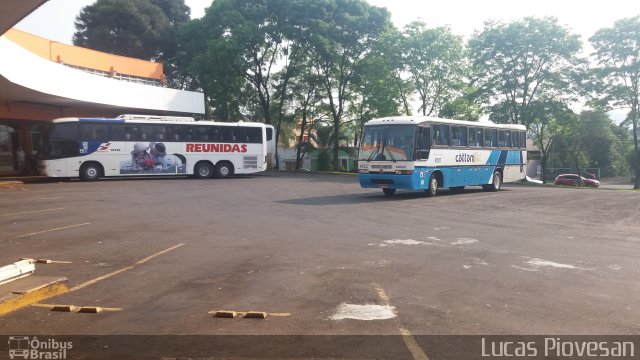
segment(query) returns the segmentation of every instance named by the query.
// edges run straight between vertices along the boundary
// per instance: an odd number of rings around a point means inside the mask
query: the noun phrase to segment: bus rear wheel
[[[213,170],[211,165],[209,163],[203,162],[197,164],[194,170],[194,176],[199,179],[204,179],[211,178]]]
[[[216,165],[215,170],[215,176],[218,178],[225,178],[230,176],[233,175],[233,167],[230,163],[226,162],[221,162]]]
[[[428,196],[433,197],[437,195],[438,187],[438,180],[437,178],[433,173],[430,177],[429,181],[429,185],[428,189],[424,190],[426,191]]]
[[[500,190],[502,185],[502,176],[500,172],[496,171],[493,175],[493,179],[492,183],[487,185],[483,185],[483,190],[487,191],[491,191],[495,192]]]
[[[388,196],[391,196],[395,194],[396,193],[396,189],[388,188],[383,188],[383,193]]]
[[[101,174],[101,166],[95,163],[89,163],[83,165],[80,170],[80,178],[84,181],[94,181],[100,178]]]

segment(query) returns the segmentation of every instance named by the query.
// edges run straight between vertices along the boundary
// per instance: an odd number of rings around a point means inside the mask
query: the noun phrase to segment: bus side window
[[[125,140],[132,141],[136,141],[140,139],[140,130],[138,126],[131,126],[127,125],[129,126],[125,126]]]
[[[226,126],[220,128],[221,132],[221,141],[224,142],[234,142],[234,138],[233,129],[230,127],[226,127]]]
[[[452,126],[451,129],[451,145],[454,146],[459,146],[461,145],[461,141],[460,140],[461,134],[460,127],[456,126]]]
[[[164,125],[154,125],[154,140],[161,141],[165,140],[165,137],[166,129]]]
[[[273,129],[271,128],[266,128],[267,141],[271,141],[273,138]]]
[[[153,132],[153,126],[151,125],[142,125],[140,126],[141,132],[140,137],[142,141],[147,141],[151,140]]]
[[[497,130],[495,129],[485,129],[485,147],[497,147]]]
[[[247,142],[250,143],[261,143],[262,141],[262,133],[261,128],[248,127],[250,128],[245,128],[245,132],[247,137]]]
[[[222,137],[221,128],[218,126],[211,126],[210,130],[211,140],[214,142],[220,142],[222,141]]]
[[[247,142],[247,138],[245,130],[245,128],[239,127],[235,127],[234,130],[234,142],[238,142],[242,143]]]
[[[470,147],[477,147],[477,133],[476,128],[469,128],[468,139],[469,139],[468,142]]]
[[[198,126],[200,127],[196,127],[196,140],[201,141],[208,142],[209,140],[209,128],[205,126]]]
[[[468,144],[468,136],[467,127],[463,127],[460,127],[460,146],[466,147]]]
[[[194,139],[194,127],[190,125],[183,125],[182,127],[181,125],[181,130],[180,132],[182,136],[183,140],[189,141],[193,141]]]
[[[121,124],[111,124],[110,127],[110,135],[111,133],[110,139],[114,141],[122,141],[126,139],[125,135],[125,127]]]
[[[512,132],[511,130],[511,135],[512,147],[517,148],[519,148],[520,147],[519,140],[518,132],[514,130]]]
[[[476,139],[475,146],[478,147],[483,147],[484,143],[484,132],[482,128],[478,128],[476,129],[475,129],[477,136],[476,134]]]
[[[434,125],[433,128],[433,144],[436,145],[448,146],[449,144],[449,125]]]
[[[522,131],[523,132],[519,132],[520,144],[520,148],[526,148],[526,132]]]
[[[503,130],[499,130],[498,133],[498,147],[505,147],[506,145],[506,140],[505,131]]]

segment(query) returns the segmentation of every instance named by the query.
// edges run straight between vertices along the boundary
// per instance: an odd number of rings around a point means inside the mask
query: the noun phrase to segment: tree
[[[98,0],[94,4],[85,6],[77,17],[75,23],[76,31],[73,37],[74,45],[85,47],[114,54],[155,61],[162,61],[165,65],[165,72],[170,80],[179,67],[175,64],[178,50],[177,39],[178,28],[190,20],[190,8],[184,4],[184,0]]]
[[[487,22],[483,31],[475,33],[469,43],[470,55],[473,62],[473,85],[478,89],[475,95],[490,105],[491,119],[497,122],[530,125],[529,105],[536,100],[546,98],[565,99],[572,91],[572,86],[575,82],[575,72],[580,62],[576,55],[582,49],[578,35],[570,34],[568,30],[558,24],[557,19],[548,17],[540,18],[527,17],[521,20],[506,24]]]
[[[535,100],[529,104],[529,111],[530,117],[529,130],[533,135],[533,143],[540,149],[541,155],[541,170],[543,183],[547,183],[547,163],[555,144],[563,138],[569,131],[571,125],[575,118],[575,114],[565,103],[551,99],[546,99],[542,100]]]
[[[419,110],[422,115],[437,115],[446,102],[458,95],[462,87],[462,81],[467,68],[462,37],[454,35],[448,27],[441,27],[428,29],[424,23],[418,21],[407,25],[403,31],[400,50],[402,54],[406,72],[411,75],[409,79],[418,93],[421,104]]]
[[[462,96],[446,102],[442,106],[438,115],[439,116],[444,118],[461,120],[472,121],[479,121],[483,111],[479,105],[471,101],[466,96]]]
[[[355,76],[351,88],[353,92],[353,96],[347,112],[347,116],[350,120],[347,125],[353,130],[355,139],[354,146],[357,146],[358,137],[361,133],[365,122],[374,118],[400,115],[400,108],[406,108],[406,100],[401,90],[396,86],[389,86],[389,84],[394,84],[399,85],[401,80],[396,78],[396,74],[385,57],[385,52],[376,53],[368,57],[362,62],[360,70]]]
[[[640,150],[638,142],[638,121],[640,109],[640,16],[616,21],[613,27],[601,29],[589,39],[595,50],[593,55],[598,65],[594,72],[603,80],[607,95],[602,100],[610,105],[630,108],[629,119],[632,125],[635,156],[634,170],[635,174],[634,189],[640,189]]]
[[[339,169],[339,161],[338,157],[341,128],[348,101],[352,96],[350,86],[361,67],[362,62],[370,53],[372,48],[391,24],[389,12],[385,9],[371,6],[362,0],[327,0],[309,4],[312,27],[313,31],[307,32],[308,40],[317,55],[315,67],[318,74],[322,77],[324,90],[331,114],[333,131],[333,170]]]
[[[208,10],[203,19],[195,25],[199,43],[206,46],[189,47],[192,59],[192,67],[200,74],[206,74],[208,81],[202,82],[205,92],[213,94],[212,101],[215,107],[230,102],[225,93],[219,91],[221,87],[233,87],[233,94],[245,100],[244,104],[257,104],[260,111],[259,120],[276,127],[276,141],[279,140],[281,124],[291,114],[286,114],[292,100],[291,83],[299,68],[299,64],[306,56],[308,48],[303,40],[303,33],[308,24],[306,12],[311,0],[292,1],[274,0],[216,0]],[[240,107],[240,110],[246,112],[251,109]]]

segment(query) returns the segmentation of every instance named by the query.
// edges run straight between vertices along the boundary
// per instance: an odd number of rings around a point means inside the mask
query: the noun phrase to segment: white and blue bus
[[[142,115],[122,115],[116,118],[64,118],[52,120],[47,127],[44,150],[39,165],[40,174],[52,177],[79,177],[83,180],[90,181],[103,177],[118,176],[138,176],[189,175],[197,178],[226,177],[236,174],[246,174],[265,171],[273,139],[273,127],[262,123],[239,122],[227,123],[208,121],[196,121],[192,118]]]
[[[386,195],[393,195],[397,189],[424,190],[431,196],[435,196],[440,188],[449,188],[453,190],[462,190],[466,186],[480,186],[487,191],[498,191],[504,182],[514,182],[526,178],[526,128],[521,125],[498,124],[444,119],[429,117],[414,117],[406,116],[370,120],[364,125],[358,159],[359,181],[362,188],[381,188]]]

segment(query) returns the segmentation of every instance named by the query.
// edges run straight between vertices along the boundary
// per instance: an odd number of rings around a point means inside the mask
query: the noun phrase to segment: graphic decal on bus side
[[[135,143],[134,148],[131,152],[131,159],[120,162],[120,174],[186,174],[186,157],[180,154],[167,154],[165,145],[161,143],[150,142],[147,146],[145,143]]]

